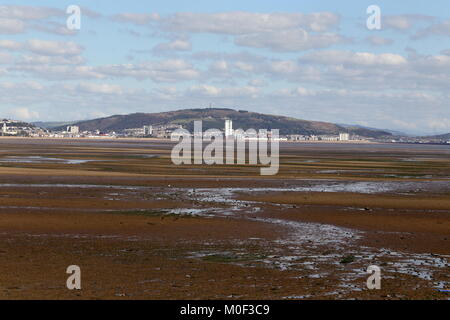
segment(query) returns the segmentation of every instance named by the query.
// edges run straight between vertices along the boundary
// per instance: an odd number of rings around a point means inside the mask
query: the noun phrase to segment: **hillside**
[[[18,120],[14,120],[2,119],[4,120],[0,120],[0,130],[3,125],[5,122],[7,127],[24,128],[33,128],[37,127],[37,126],[31,123],[28,123],[24,121]]]
[[[223,129],[225,118],[233,120],[233,125],[235,129],[240,128],[246,130],[250,128],[260,129],[264,128],[269,129],[280,129],[280,134],[300,134],[309,135],[332,134],[339,134],[339,132],[348,132],[369,137],[378,137],[392,135],[388,132],[379,130],[371,130],[360,128],[352,128],[348,129],[332,123],[302,120],[280,116],[270,115],[244,111],[239,111],[229,109],[211,108],[207,109],[188,109],[169,112],[157,113],[138,113],[126,115],[118,115],[74,123],[83,131],[91,131],[95,130],[106,131],[120,131],[125,129],[141,127],[147,125],[180,124],[189,131],[193,131],[193,124],[195,120],[203,120],[203,129],[206,130],[212,128]]]
[[[357,129],[361,129],[373,131],[384,131],[389,133],[393,135],[394,136],[407,136],[409,135],[403,132],[389,129],[382,129],[378,128],[370,127],[359,125],[354,124],[350,125],[351,124],[346,124],[338,123],[338,125],[354,131]],[[365,132],[363,131],[362,131],[360,132]]]
[[[38,127],[39,127],[47,129],[59,128],[64,126],[68,126],[78,121],[64,122],[47,122],[39,121],[37,122],[33,122],[32,124]]]
[[[445,134],[432,136],[428,136],[424,137],[423,138],[439,140],[445,141],[449,141],[450,139],[450,133]]]

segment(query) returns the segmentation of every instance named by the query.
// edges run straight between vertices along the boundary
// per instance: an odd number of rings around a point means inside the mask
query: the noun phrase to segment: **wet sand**
[[[173,166],[170,160],[171,144],[165,141],[150,140],[122,141],[11,139],[0,139],[0,298],[5,299],[420,299],[449,299],[440,289],[449,289],[450,225],[450,148],[433,146],[329,144],[282,144],[280,174],[273,177],[259,177],[259,168],[250,166]],[[82,291],[66,290],[66,267],[76,264],[82,269]],[[372,292],[366,288],[367,268],[370,264],[382,267],[382,290]]]

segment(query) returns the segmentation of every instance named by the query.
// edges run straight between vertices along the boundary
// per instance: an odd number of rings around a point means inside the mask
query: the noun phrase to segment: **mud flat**
[[[416,146],[368,144],[283,144],[281,150],[281,166],[279,176],[259,177],[259,168],[248,166],[173,166],[170,160],[171,144],[165,141],[149,140],[124,141],[0,139],[0,299],[331,299],[449,299],[442,290],[450,288],[450,146]],[[66,289],[66,267],[76,264],[82,269],[82,290],[74,292]],[[377,292],[366,289],[367,269],[371,264],[382,268],[382,289]]]

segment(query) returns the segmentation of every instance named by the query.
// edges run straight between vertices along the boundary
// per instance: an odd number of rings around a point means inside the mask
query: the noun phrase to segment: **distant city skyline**
[[[302,119],[359,125],[369,127],[394,130],[417,135],[450,133],[450,4],[445,1],[347,1],[340,3],[331,0],[314,2],[253,0],[213,2],[201,0],[193,2],[169,0],[152,4],[141,1],[74,1],[70,3],[44,0],[39,2],[18,1],[0,6],[0,117],[29,121],[72,121],[139,112],[153,113],[192,108],[220,107],[253,111]],[[81,30],[69,30],[66,25],[68,4],[81,7]],[[381,8],[381,30],[369,30],[365,24],[369,16],[366,11],[371,4]]]

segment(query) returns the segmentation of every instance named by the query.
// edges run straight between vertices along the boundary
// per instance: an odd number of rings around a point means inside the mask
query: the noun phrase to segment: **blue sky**
[[[447,1],[252,1],[168,1],[147,3],[140,1],[19,1],[0,5],[0,116],[31,121],[40,120],[51,121],[84,119],[136,112],[157,112],[212,105],[315,120],[354,124],[397,130],[413,134],[436,134],[450,131],[450,6]],[[81,30],[70,31],[66,25],[66,9],[70,4],[81,7]],[[366,8],[375,4],[381,9],[381,30],[368,30]]]

